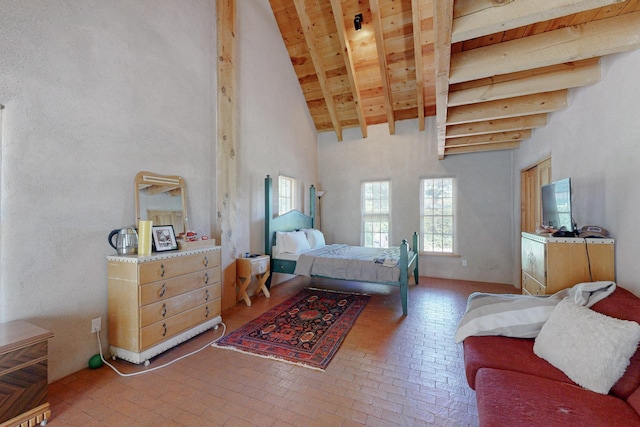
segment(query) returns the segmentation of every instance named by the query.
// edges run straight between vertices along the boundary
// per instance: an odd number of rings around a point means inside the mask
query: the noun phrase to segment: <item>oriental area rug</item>
[[[319,370],[324,370],[337,351],[352,326],[370,298],[368,295],[337,292],[307,288],[293,296],[216,342],[215,347],[230,349],[251,354],[283,361]]]

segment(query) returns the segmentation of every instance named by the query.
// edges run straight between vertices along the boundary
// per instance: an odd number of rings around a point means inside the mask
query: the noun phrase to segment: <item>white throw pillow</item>
[[[279,248],[279,253],[291,253],[296,254],[311,249],[309,242],[304,232],[300,231],[293,232],[287,232],[276,238],[276,242]]]
[[[314,229],[305,229],[304,231],[309,242],[311,249],[314,249],[325,245],[325,239],[323,234],[320,230]]]
[[[564,299],[557,305],[535,340],[534,353],[565,373],[572,380],[583,387],[598,393],[607,394],[611,388],[623,375],[640,341],[640,326],[637,322],[613,318],[576,304],[568,299]]]

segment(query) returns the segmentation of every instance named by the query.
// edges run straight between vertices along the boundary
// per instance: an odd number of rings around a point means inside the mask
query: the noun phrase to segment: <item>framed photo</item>
[[[153,226],[152,231],[154,251],[158,252],[178,250],[178,246],[175,235],[174,230],[172,225],[165,225],[161,226]]]

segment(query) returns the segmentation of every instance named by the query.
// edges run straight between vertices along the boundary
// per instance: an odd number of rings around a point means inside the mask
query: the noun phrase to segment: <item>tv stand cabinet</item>
[[[522,282],[522,293],[530,295],[549,295],[582,282],[615,280],[614,247],[614,239],[610,239],[563,237],[553,237],[522,232],[521,244]]]

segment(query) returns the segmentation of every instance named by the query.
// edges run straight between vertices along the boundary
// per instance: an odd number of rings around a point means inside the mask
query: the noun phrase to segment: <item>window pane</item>
[[[422,182],[422,232],[423,250],[427,252],[449,253],[453,253],[454,229],[454,216],[455,212],[454,199],[454,183],[452,178],[440,178],[436,179],[424,179]]]
[[[294,209],[295,209],[295,179],[284,176],[279,176],[278,191],[279,198],[278,203],[279,209],[277,214],[281,215]]]
[[[362,230],[363,234],[362,239],[363,245],[369,247],[388,247],[389,243],[390,181],[376,181],[374,182],[365,182],[362,186]]]

